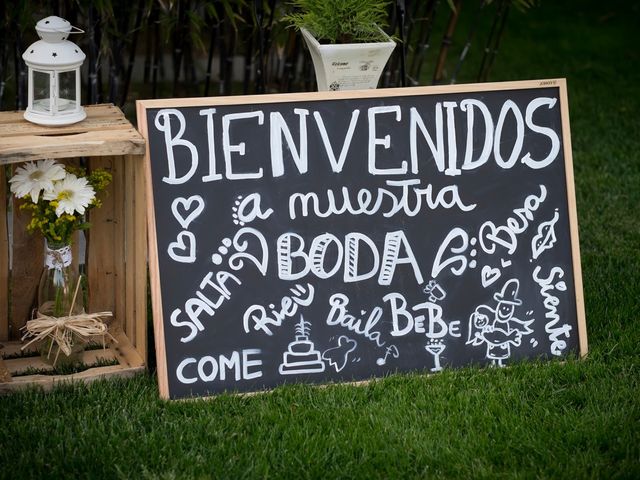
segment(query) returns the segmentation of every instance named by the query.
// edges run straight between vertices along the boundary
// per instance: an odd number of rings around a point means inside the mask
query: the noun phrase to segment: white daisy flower
[[[49,192],[53,190],[55,181],[63,179],[66,173],[63,167],[50,159],[47,159],[36,162],[30,162],[18,168],[16,172],[9,182],[11,183],[11,191],[18,199],[30,195],[34,203],[37,203],[41,192]]]
[[[95,197],[95,192],[93,188],[84,177],[79,178],[72,174],[68,174],[63,180],[55,183],[52,191],[43,193],[43,198],[50,201],[55,200],[59,202],[56,208],[56,214],[59,218],[64,212],[72,216],[76,212],[80,214],[84,214],[85,210]]]

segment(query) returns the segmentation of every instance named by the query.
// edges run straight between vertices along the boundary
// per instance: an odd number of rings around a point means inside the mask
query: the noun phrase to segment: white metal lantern
[[[68,21],[56,16],[50,16],[37,22],[36,30],[40,39],[31,45],[22,56],[28,68],[28,105],[23,117],[28,121],[42,125],[55,126],[66,125],[81,121],[87,117],[81,105],[80,88],[80,68],[86,56],[79,47],[67,39],[71,33],[83,33],[83,31],[71,25]]]

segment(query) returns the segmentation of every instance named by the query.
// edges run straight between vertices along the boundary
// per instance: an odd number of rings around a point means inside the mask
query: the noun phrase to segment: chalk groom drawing
[[[492,365],[504,366],[503,362],[511,357],[511,345],[517,347],[521,345],[523,335],[530,335],[533,331],[529,326],[534,320],[521,320],[513,316],[517,307],[522,306],[522,301],[518,298],[519,280],[514,278],[507,281],[500,292],[494,294],[494,299],[497,303],[495,309],[483,304],[478,306],[469,318],[469,329],[467,345],[479,346],[486,343],[486,358],[492,361]]]

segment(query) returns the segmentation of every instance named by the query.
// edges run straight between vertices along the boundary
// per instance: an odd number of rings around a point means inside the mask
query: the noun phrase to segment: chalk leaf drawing
[[[555,244],[557,240],[555,233],[555,225],[559,218],[558,212],[556,211],[553,218],[549,221],[543,222],[538,226],[536,235],[532,239],[531,245],[533,258],[536,259],[546,250],[551,249]]]
[[[316,350],[313,342],[309,340],[309,332],[310,322],[305,322],[301,314],[300,319],[295,329],[296,333],[295,340],[288,345],[287,351],[283,353],[283,362],[279,367],[279,374],[284,375],[312,373],[320,373],[325,371],[325,363],[322,361],[320,352]]]
[[[338,346],[325,350],[322,354],[322,359],[328,361],[330,366],[334,367],[337,373],[344,369],[348,361],[349,354],[355,350],[357,346],[357,342],[355,340],[351,339],[344,335],[341,335],[338,340]]]
[[[184,229],[188,229],[189,225],[201,214],[204,209],[204,200],[199,195],[195,195],[188,198],[178,197],[172,202],[171,209],[175,218]]]
[[[500,278],[501,274],[500,270],[498,268],[494,268],[487,265],[484,265],[481,271],[481,275],[482,287],[486,288],[491,285]]]
[[[168,254],[174,261],[182,263],[194,263],[196,259],[196,239],[194,234],[188,231],[183,231],[178,234],[176,241],[171,243],[168,248]]]

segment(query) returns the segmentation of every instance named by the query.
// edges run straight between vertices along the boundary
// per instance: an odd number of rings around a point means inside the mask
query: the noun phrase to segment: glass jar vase
[[[41,276],[38,291],[38,317],[47,316],[58,320],[59,324],[54,331],[54,335],[44,339],[39,346],[41,356],[45,362],[58,366],[73,364],[77,363],[85,346],[85,341],[71,330],[64,327],[64,321],[68,317],[84,313],[84,303],[83,278],[73,264],[71,245],[47,242],[45,250],[45,267]],[[60,343],[56,338],[60,339],[64,338],[70,349],[60,348]]]

